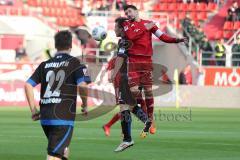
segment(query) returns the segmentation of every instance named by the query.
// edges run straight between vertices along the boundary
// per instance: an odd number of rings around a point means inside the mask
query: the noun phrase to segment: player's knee
[[[135,86],[130,88],[131,93],[135,94],[133,95],[135,96],[141,93],[141,92],[138,88],[138,86]]]
[[[126,110],[129,110],[129,105],[124,104],[120,104],[120,112],[122,112]]]
[[[144,91],[145,96],[150,97],[154,96],[153,95],[152,89],[148,89]]]

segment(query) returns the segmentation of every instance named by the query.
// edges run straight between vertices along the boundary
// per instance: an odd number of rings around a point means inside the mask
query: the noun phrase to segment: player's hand
[[[81,111],[83,115],[87,116],[88,114],[88,109],[87,105],[82,105],[81,108],[82,108]]]
[[[34,109],[32,111],[32,116],[31,117],[33,121],[36,121],[40,119],[40,113],[35,106]]]
[[[115,82],[114,81],[115,75],[114,77],[113,72],[111,72],[109,78],[108,76],[108,81],[111,83]]]
[[[146,24],[145,25],[145,26],[147,30],[151,30],[155,25],[155,22],[151,22]]]
[[[181,38],[180,37],[179,42],[184,42],[186,45],[189,41],[187,37],[183,37],[185,38]]]

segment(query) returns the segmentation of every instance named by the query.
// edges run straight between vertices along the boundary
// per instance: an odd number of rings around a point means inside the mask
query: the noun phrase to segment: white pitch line
[[[192,144],[207,145],[215,145],[230,146],[240,146],[240,145],[236,144],[223,143],[219,143],[203,142],[196,142]],[[105,138],[103,135],[102,138],[87,138],[75,137],[72,139],[83,140],[90,140],[97,141],[95,140],[108,141],[116,141],[116,139],[113,139]],[[12,135],[12,137],[21,138],[32,138],[30,139],[34,138],[45,139],[47,138],[44,136],[33,136],[19,135],[15,135],[17,136]],[[184,144],[193,143],[191,142],[185,142],[187,141],[181,142],[176,142],[163,140],[159,140],[160,144],[161,142],[166,143],[171,143]],[[1,135],[0,133],[0,137],[9,137],[9,135]],[[5,141],[7,140],[5,139],[4,139]],[[147,142],[147,139],[146,140]]]

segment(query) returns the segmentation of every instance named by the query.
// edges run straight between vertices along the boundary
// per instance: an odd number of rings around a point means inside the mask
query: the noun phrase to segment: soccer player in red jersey
[[[152,72],[153,68],[152,65],[152,57],[153,53],[152,44],[152,33],[157,37],[164,42],[169,43],[173,43],[188,42],[187,38],[177,38],[171,37],[163,32],[156,26],[154,22],[147,20],[140,19],[139,16],[138,9],[133,5],[128,5],[124,7],[125,14],[129,20],[123,24],[125,37],[132,43],[132,47],[128,49],[128,77],[131,93],[132,91],[133,96],[137,99],[141,96],[140,92],[138,88],[139,86],[143,86],[145,96],[145,100],[147,108],[147,113],[152,122],[154,118],[153,116],[154,108],[154,101],[152,89]],[[154,134],[156,131],[154,124],[153,124],[150,130],[150,133]]]

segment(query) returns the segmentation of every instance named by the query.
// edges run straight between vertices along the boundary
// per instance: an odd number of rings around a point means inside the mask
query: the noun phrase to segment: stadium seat
[[[158,5],[154,5],[152,10],[155,12],[159,11],[159,7],[161,6]]]
[[[208,3],[207,9],[209,10],[207,11],[211,11],[211,12],[217,9],[217,4],[215,3]]]
[[[18,15],[19,13],[18,14],[18,9],[16,8],[11,8],[10,11],[10,15]]]
[[[177,2],[175,1],[177,0],[166,0],[168,4],[169,3],[172,4]]]
[[[159,5],[159,9],[158,7],[159,11],[167,11],[168,9],[168,5],[166,3]]]
[[[55,12],[54,8],[49,8],[49,16],[52,17],[54,16]]]
[[[178,7],[178,11],[182,12],[186,12],[188,7],[188,4],[182,3],[180,3]]]
[[[40,5],[42,7],[47,7],[48,5],[48,0],[41,0]]]
[[[75,3],[76,7],[78,8],[82,8],[83,7],[83,3],[82,0],[76,0]],[[154,7],[155,7],[155,6],[154,5]]]
[[[49,8],[43,8],[42,13],[44,16],[49,16],[50,13]]]
[[[226,39],[230,39],[233,34],[233,32],[231,31],[224,31],[223,34],[223,38]]]
[[[229,21],[226,21],[224,24],[224,25],[223,29],[226,30],[232,30],[233,28],[233,22]]]
[[[56,23],[58,25],[62,25],[62,18],[58,17],[60,18],[57,18]]]
[[[24,16],[30,15],[29,14],[29,10],[25,9],[21,9],[20,14]]]
[[[27,2],[29,6],[37,7],[39,4],[38,5],[38,0],[28,0]]]
[[[195,19],[194,21],[194,25],[198,27],[199,27],[199,23],[198,19]]]
[[[62,8],[66,8],[67,6],[67,5],[66,1],[64,1],[62,2],[60,7]]]
[[[216,34],[215,39],[217,40],[223,38],[223,31],[218,31]]]
[[[0,15],[5,15],[7,13],[6,8],[2,8],[1,10],[0,8]]]
[[[234,22],[233,30],[237,30],[240,29],[240,21],[236,22]]]
[[[206,12],[207,10],[207,4],[205,3],[199,3],[198,5],[197,3],[196,9],[197,11]]]
[[[176,28],[178,29],[182,29],[182,26],[179,19],[176,24]]]
[[[178,12],[174,11],[169,13],[169,17],[170,19],[174,19],[178,17]]]
[[[178,12],[178,18],[179,20],[183,20],[186,16],[186,12]]]
[[[192,12],[196,11],[196,3],[190,3],[187,8],[188,11]]]
[[[173,11],[177,11],[177,4],[175,3],[170,3],[168,6],[168,11],[172,12]]]
[[[197,14],[198,20],[199,20],[203,21],[207,19],[207,12],[201,12]]]
[[[190,18],[195,21],[196,20],[198,20],[198,13],[196,12],[191,12],[190,14]]]
[[[168,3],[168,0],[161,0],[161,3]]]

